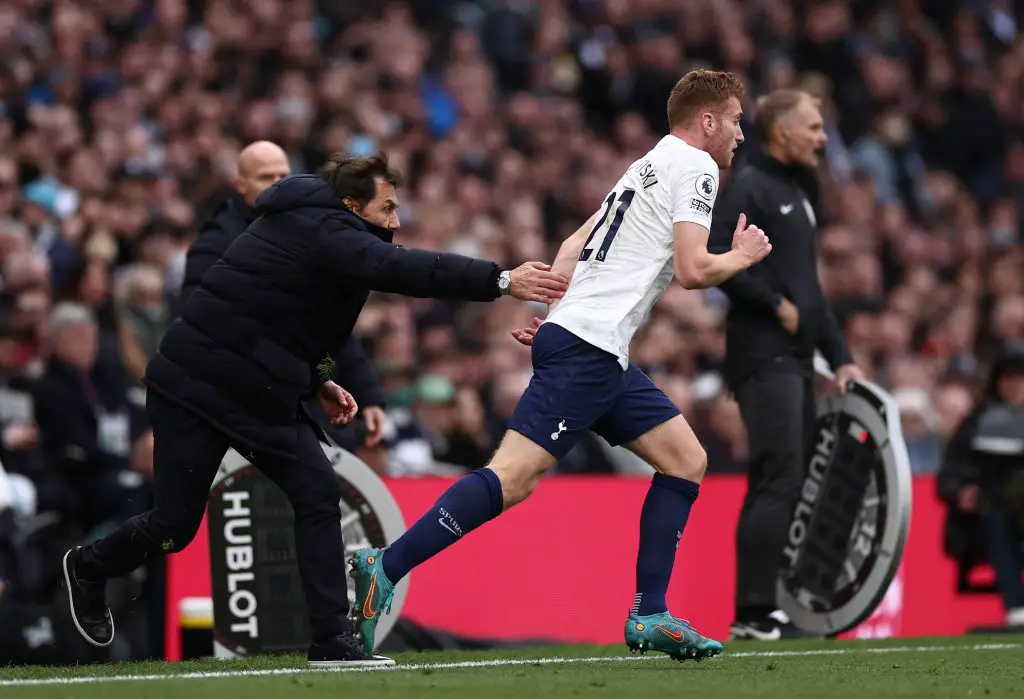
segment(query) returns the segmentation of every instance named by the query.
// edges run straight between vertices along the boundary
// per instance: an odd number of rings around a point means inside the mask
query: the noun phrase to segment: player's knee
[[[521,465],[505,462],[492,462],[488,467],[497,475],[501,484],[504,508],[507,509],[525,499],[533,491],[529,487],[529,479],[528,475]]]
[[[502,490],[504,509],[507,509],[525,500],[536,488],[547,469],[539,466],[535,467],[529,464],[504,461],[495,461],[488,466],[497,475],[502,486]]]
[[[671,456],[662,460],[654,466],[659,472],[692,481],[700,482],[706,472],[708,463],[706,451],[699,444],[689,448],[674,450]]]

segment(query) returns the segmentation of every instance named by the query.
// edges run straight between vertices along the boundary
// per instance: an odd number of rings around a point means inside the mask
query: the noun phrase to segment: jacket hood
[[[326,181],[314,174],[301,174],[285,177],[264,191],[257,199],[256,208],[258,213],[262,214],[292,210],[305,207],[311,207],[329,209],[341,209],[342,205],[339,199],[334,195]]]

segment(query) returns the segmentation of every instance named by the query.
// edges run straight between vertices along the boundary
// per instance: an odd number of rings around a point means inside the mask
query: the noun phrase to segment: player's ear
[[[351,211],[358,214],[360,212],[360,208],[357,203],[353,198],[349,197],[344,197],[342,200],[342,204]]]

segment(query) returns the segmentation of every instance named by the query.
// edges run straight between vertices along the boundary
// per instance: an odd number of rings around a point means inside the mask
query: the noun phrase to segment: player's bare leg
[[[506,510],[526,499],[536,488],[541,479],[556,462],[555,458],[545,449],[517,432],[508,430],[487,467],[497,474],[502,486],[503,506]]]
[[[662,651],[679,660],[693,658],[698,660],[720,654],[723,645],[699,634],[688,622],[669,614],[665,597],[680,539],[707,466],[706,453],[683,416],[677,415],[625,446],[649,463],[657,472],[646,497],[641,515],[639,548],[637,562],[637,591],[633,608],[625,626],[625,639],[631,650],[643,652],[650,650]]]
[[[546,450],[520,434],[510,430],[506,434],[488,466],[468,474],[451,486],[428,512],[388,549],[364,549],[356,552],[350,562],[356,590],[356,599],[352,609],[354,623],[368,653],[375,647],[375,627],[381,615],[389,612],[394,586],[414,568],[456,542],[471,531],[523,500],[535,489],[541,478],[555,462],[555,458]]]

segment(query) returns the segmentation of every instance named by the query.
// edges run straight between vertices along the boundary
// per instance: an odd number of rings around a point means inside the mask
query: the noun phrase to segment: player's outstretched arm
[[[747,226],[745,214],[740,214],[734,234],[732,249],[722,254],[713,254],[708,251],[709,230],[702,225],[686,221],[674,223],[674,265],[677,280],[687,289],[707,288],[715,286],[764,259],[771,250],[771,246],[765,233],[755,226]]]
[[[565,278],[566,283],[570,282],[581,252],[594,225],[597,214],[594,214],[576,231],[563,241],[552,265],[551,272]],[[558,298],[549,304],[549,313],[558,304]]]

